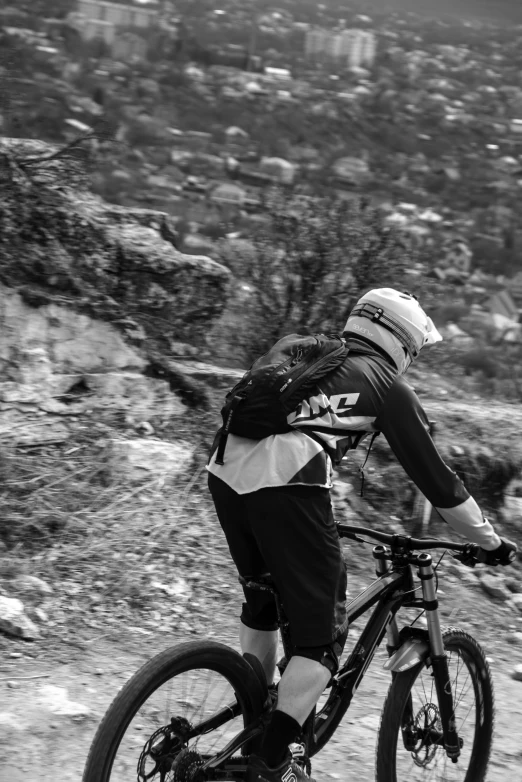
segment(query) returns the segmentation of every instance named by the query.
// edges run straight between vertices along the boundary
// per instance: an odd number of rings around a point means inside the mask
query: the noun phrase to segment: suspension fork
[[[389,657],[399,648],[400,642],[399,631],[395,615],[394,615],[387,625],[386,633],[387,641],[387,652]],[[376,561],[376,575],[379,577],[386,574],[389,569],[387,564],[386,555],[390,552],[384,545],[378,545],[373,548],[372,554]],[[392,672],[392,677],[394,676],[394,672]]]
[[[438,610],[438,603],[432,557],[429,553],[422,553],[417,556],[418,574],[421,581],[424,606],[426,614],[430,644],[431,660],[442,725],[445,751],[453,762],[457,762],[461,746],[457,732],[452,691],[447,656],[444,646]]]
[[[413,706],[411,694],[409,694],[406,702],[401,721],[401,731],[405,748],[408,749],[411,744],[411,739],[409,734],[413,723]],[[386,631],[386,647],[388,658],[392,656],[400,646],[401,642],[396,615],[394,615],[388,624]],[[383,545],[374,546],[373,555],[376,560],[376,572],[377,576],[384,575],[388,570],[387,562],[385,557],[388,551]],[[399,674],[392,670],[391,673],[392,681]]]

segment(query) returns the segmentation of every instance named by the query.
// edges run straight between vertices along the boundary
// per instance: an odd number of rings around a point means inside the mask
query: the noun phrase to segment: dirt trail
[[[0,670],[0,780],[6,782],[80,782],[86,754],[100,718],[119,689],[143,662],[164,648],[187,638],[167,633],[149,634],[130,628],[112,629],[103,637],[78,634],[75,639],[48,638],[34,645],[0,637],[1,661]],[[494,629],[488,627],[486,617],[492,617],[489,601],[484,598],[482,621],[475,608],[473,621],[458,623],[480,639],[490,657],[495,685],[497,710],[494,749],[488,782],[522,782],[522,684],[511,679],[508,674],[515,664],[522,662],[522,648],[508,645]],[[317,779],[355,780],[369,782],[373,781],[376,734],[383,701],[390,675],[383,670],[384,652],[380,650],[368,672],[338,733],[313,763]],[[233,620],[232,615],[220,631],[219,638],[235,646]],[[504,609],[499,606],[497,617],[502,624]],[[454,602],[447,599],[449,609],[442,611],[447,617]],[[349,646],[353,645],[357,629],[350,635]],[[199,632],[191,635],[192,639],[203,637]]]

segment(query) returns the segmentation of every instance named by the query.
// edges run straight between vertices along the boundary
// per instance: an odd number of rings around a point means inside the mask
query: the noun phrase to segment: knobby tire
[[[209,641],[194,641],[169,648],[146,663],[122,688],[112,703],[99,726],[91,746],[84,771],[83,782],[110,782],[116,757],[122,740],[134,717],[154,693],[176,676],[189,673],[195,679],[198,670],[215,672],[231,686],[241,707],[242,727],[247,727],[262,708],[262,695],[259,682],[253,671],[239,654],[223,644]],[[136,765],[140,754],[139,747],[136,751]],[[143,735],[143,744],[148,736]]]
[[[462,659],[462,667],[455,677],[452,671],[456,666],[450,667],[453,696],[456,700],[455,715],[459,732],[465,734],[466,721],[471,715],[475,723],[467,728],[474,733],[463,748],[462,755],[457,764],[452,764],[442,746],[425,747],[411,753],[404,746],[401,729],[404,713],[409,702],[413,704],[412,715],[417,716],[418,724],[425,727],[427,718],[432,719],[440,731],[440,722],[437,718],[437,700],[433,687],[420,689],[419,680],[425,683],[426,671],[425,663],[418,665],[407,671],[396,674],[389,690],[383,709],[377,745],[376,782],[416,782],[422,780],[437,782],[485,782],[492,742],[494,722],[494,697],[490,670],[483,651],[475,639],[464,631],[452,628],[444,631],[443,638],[446,651],[453,661]],[[398,762],[402,767],[412,763],[412,769],[408,773],[397,769]],[[426,704],[416,712],[416,706],[421,700],[426,694]],[[466,675],[469,679],[469,688],[464,695],[466,684]],[[465,712],[470,701],[472,707],[466,717]],[[429,763],[426,756],[432,752],[433,756]],[[426,762],[426,766],[419,765],[419,761]],[[462,715],[458,710],[462,703]],[[459,718],[463,722],[459,728]]]

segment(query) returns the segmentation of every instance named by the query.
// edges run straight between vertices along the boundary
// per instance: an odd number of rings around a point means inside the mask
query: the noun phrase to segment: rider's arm
[[[485,519],[475,500],[470,496],[459,477],[443,461],[429,433],[429,423],[428,418],[415,392],[402,378],[398,378],[390,389],[374,426],[384,434],[392,450],[408,475],[443,518],[455,531],[487,550],[495,549],[502,543],[491,524]]]

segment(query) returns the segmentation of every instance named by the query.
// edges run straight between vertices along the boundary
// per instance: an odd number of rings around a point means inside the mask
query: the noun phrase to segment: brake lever
[[[471,544],[467,544],[464,551],[460,553],[452,553],[453,558],[459,561],[467,567],[474,568],[479,561],[480,563],[480,548],[477,544],[473,544],[469,543]]]

